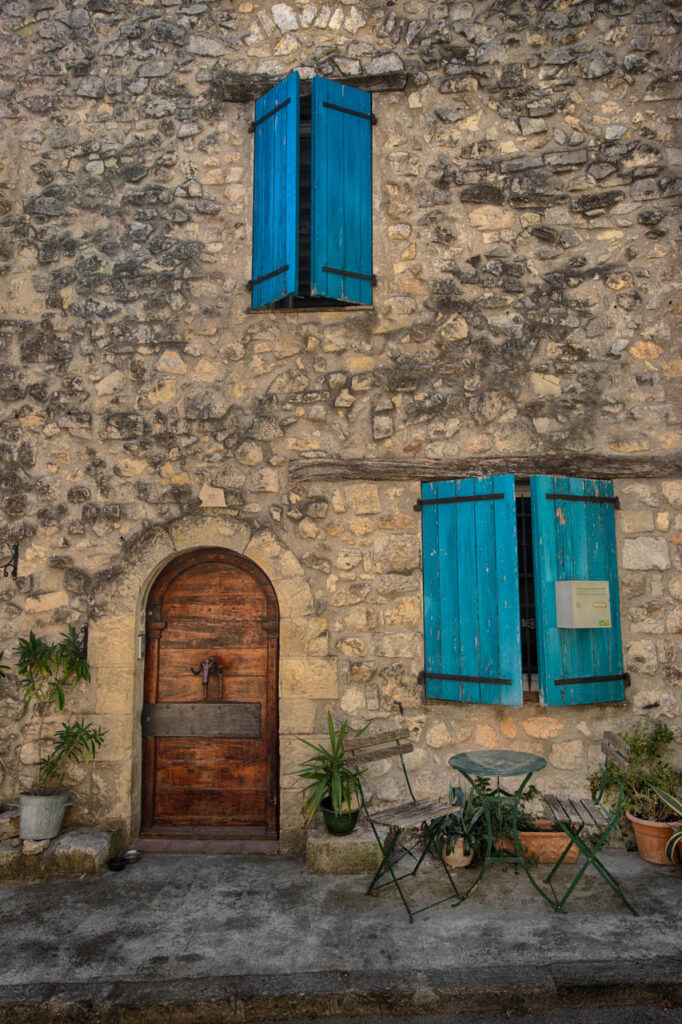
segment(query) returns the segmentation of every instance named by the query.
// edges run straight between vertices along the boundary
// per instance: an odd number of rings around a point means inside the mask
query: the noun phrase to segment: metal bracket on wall
[[[88,653],[89,626],[86,622],[79,631],[80,638],[80,648],[82,657],[84,661],[87,661]]]
[[[3,575],[5,578],[11,575],[12,579],[17,579],[18,571],[18,566],[19,546],[18,543],[13,545],[12,549],[12,554],[8,561],[0,566],[3,571]]]

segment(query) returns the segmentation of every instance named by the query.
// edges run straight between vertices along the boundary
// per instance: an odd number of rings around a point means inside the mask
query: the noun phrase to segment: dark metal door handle
[[[190,670],[193,674],[202,676],[202,698],[205,702],[208,698],[209,681],[211,673],[215,671],[218,675],[219,687],[219,699],[223,700],[223,670],[216,656],[211,656],[204,659],[196,669],[190,666]]]

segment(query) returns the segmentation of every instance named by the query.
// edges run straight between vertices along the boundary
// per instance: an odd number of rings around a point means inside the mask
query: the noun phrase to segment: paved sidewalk
[[[98,877],[0,886],[0,1022],[51,1021],[163,1022],[167,1024],[333,1015],[434,1013],[519,1005],[531,1007],[682,999],[682,871],[673,867],[654,867],[623,851],[611,851],[604,858],[641,914],[635,919],[596,875],[586,875],[564,914],[555,914],[513,868],[497,869],[485,878],[468,902],[454,909],[446,903],[423,914],[410,926],[398,897],[388,889],[375,898],[364,896],[364,877],[308,875],[303,860],[295,857],[148,855],[122,872]],[[442,894],[442,875],[431,870],[423,878],[420,898]],[[561,868],[563,879],[571,877],[573,868]]]

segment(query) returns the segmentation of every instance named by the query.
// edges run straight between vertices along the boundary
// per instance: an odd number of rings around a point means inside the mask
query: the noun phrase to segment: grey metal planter
[[[19,835],[21,839],[38,840],[51,839],[58,836],[69,797],[69,791],[60,789],[46,794],[20,794],[20,812]]]

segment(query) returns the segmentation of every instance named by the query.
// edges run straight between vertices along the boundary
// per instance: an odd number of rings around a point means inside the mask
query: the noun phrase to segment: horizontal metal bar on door
[[[550,500],[556,500],[591,503],[602,504],[612,504],[616,509],[620,509],[619,497],[599,496],[588,496],[557,493],[546,493],[546,498]]]
[[[288,264],[250,281],[246,284],[249,290],[261,283],[283,273],[289,269],[289,265]]]
[[[492,493],[481,495],[472,495],[449,497],[430,499],[419,499],[414,507],[415,511],[420,509],[424,506],[429,505],[471,502],[493,500],[499,500],[505,497],[503,493]]]
[[[368,275],[341,269],[337,269],[326,266],[322,266],[322,272],[326,273],[330,273],[355,279],[370,281],[374,285],[376,285],[376,279],[375,275]]]
[[[288,98],[282,103],[277,105],[270,111],[249,124],[249,133],[255,132],[255,128],[287,106],[290,102],[290,98]]]
[[[618,681],[624,681],[626,686],[630,685],[630,677],[629,673],[619,673],[621,674],[586,677],[562,678],[558,678],[554,680],[554,685],[562,686],[575,685],[584,685],[603,682]]]
[[[438,679],[452,681],[480,683],[494,685],[512,685],[512,680],[507,678],[495,678],[465,675],[442,674],[440,673],[424,672],[419,674],[423,680],[428,679]]]
[[[372,113],[369,114],[324,101],[322,106],[327,108],[368,120],[373,125],[377,124],[376,116]]]
[[[261,706],[259,702],[227,702],[223,703],[203,702],[169,702],[155,704],[145,703],[141,720],[143,737],[197,737],[258,739],[261,734],[260,724]]]

